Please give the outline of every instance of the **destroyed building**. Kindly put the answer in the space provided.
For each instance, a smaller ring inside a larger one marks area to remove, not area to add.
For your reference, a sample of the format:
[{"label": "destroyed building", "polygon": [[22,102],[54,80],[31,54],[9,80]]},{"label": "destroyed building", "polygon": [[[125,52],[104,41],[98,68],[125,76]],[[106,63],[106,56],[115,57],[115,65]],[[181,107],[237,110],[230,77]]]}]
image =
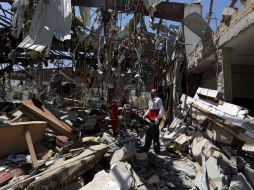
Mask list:
[{"label": "destroyed building", "polygon": [[[169,190],[173,189],[212,190],[252,190],[254,186],[254,90],[252,89],[254,76],[252,48],[254,44],[252,33],[254,21],[254,0],[232,0],[228,3],[212,0],[202,1],[122,0],[0,0],[0,170],[0,190],[15,189],[64,189],[69,190],[114,189],[118,190],[139,189],[143,190],[156,189]],[[152,136],[153,143],[150,150],[148,139]],[[218,26],[211,25],[214,18]],[[218,7],[223,10],[218,13]]]}]

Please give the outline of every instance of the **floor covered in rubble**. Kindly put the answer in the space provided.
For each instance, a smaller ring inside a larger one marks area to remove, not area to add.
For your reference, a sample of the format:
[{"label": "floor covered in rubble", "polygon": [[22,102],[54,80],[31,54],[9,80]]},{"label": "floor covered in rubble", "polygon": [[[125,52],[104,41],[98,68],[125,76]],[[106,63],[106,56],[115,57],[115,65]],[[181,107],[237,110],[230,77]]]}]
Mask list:
[{"label": "floor covered in rubble", "polygon": [[[94,0],[0,0],[0,190],[170,190],[254,190],[254,92],[253,88],[254,74],[253,42],[254,20],[254,0],[234,0],[230,1],[210,0],[197,1],[189,0]],[[149,143],[152,138],[151,148]]]}]

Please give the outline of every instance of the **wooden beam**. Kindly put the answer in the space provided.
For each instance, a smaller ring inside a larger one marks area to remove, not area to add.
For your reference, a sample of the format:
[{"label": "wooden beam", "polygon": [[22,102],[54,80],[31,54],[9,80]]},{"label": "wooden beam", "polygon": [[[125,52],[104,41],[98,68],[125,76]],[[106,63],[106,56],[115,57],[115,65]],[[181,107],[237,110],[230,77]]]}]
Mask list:
[{"label": "wooden beam", "polygon": [[[140,0],[88,0],[72,0],[73,5],[79,6],[92,7],[97,8],[101,8],[114,9],[123,12],[141,12],[145,14],[143,15],[149,15],[144,6],[141,2]],[[162,2],[156,7],[158,11],[154,13],[154,17],[169,20],[180,22],[181,22],[184,17],[184,11],[185,5],[184,3],[168,2]]]},{"label": "wooden beam", "polygon": [[27,129],[26,133],[25,133],[27,145],[28,145],[29,152],[31,156],[33,167],[35,167],[39,164],[38,163],[36,155],[33,144],[31,135],[29,129]]},{"label": "wooden beam", "polygon": [[[99,8],[115,9],[122,12],[141,12],[145,14],[145,15],[149,15],[144,6],[140,0],[72,0],[72,5],[77,6],[81,6]],[[154,17],[169,20],[180,22],[181,22],[184,17],[184,13],[185,3],[167,2],[161,2],[157,7],[157,12],[154,13]],[[9,2],[10,4],[10,0],[0,0],[0,2]]]}]

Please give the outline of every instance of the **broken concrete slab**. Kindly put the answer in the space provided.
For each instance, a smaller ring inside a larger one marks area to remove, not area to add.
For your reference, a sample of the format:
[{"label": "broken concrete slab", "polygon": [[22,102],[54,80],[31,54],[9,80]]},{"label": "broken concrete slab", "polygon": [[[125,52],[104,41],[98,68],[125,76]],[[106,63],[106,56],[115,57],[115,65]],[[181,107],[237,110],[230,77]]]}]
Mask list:
[{"label": "broken concrete slab", "polygon": [[173,161],[173,166],[172,166],[176,171],[180,171],[183,172],[189,176],[189,177],[194,178],[195,178],[195,176],[194,163],[190,160],[186,158],[186,159],[177,160]]},{"label": "broken concrete slab", "polygon": [[112,176],[108,173],[107,173],[103,170],[102,170],[95,175],[93,181],[89,183],[80,189],[81,190],[92,190],[96,189],[105,190],[121,190],[121,189],[117,183]]},{"label": "broken concrete slab", "polygon": [[139,175],[136,173],[134,169],[131,169],[132,176],[134,180],[134,185],[133,189],[147,190],[147,188],[144,184],[144,183],[141,179]]},{"label": "broken concrete slab", "polygon": [[210,27],[204,19],[199,13],[195,11],[186,16],[183,20],[184,25],[186,26],[194,33],[204,40],[207,40],[210,36],[211,38],[212,31]]},{"label": "broken concrete slab", "polygon": [[207,170],[208,178],[211,179],[218,188],[218,190],[226,190],[228,189],[227,178],[226,180],[227,176],[222,172],[222,170],[219,165],[220,165],[218,159],[214,157],[210,156],[206,162],[206,166]]},{"label": "broken concrete slab", "polygon": [[114,179],[120,188],[122,190],[130,190],[133,185],[134,180],[132,176],[131,170],[131,166],[130,164],[121,162],[118,162],[112,165],[110,170],[110,174]]},{"label": "broken concrete slab", "polygon": [[111,165],[117,162],[122,161],[128,160],[132,158],[136,153],[136,149],[135,147],[136,143],[135,141],[131,141],[127,143],[122,147],[122,148],[114,152],[114,153],[110,162],[110,166]]},{"label": "broken concrete slab", "polygon": [[243,171],[244,176],[246,177],[250,184],[251,184],[252,188],[254,188],[254,179],[253,181],[254,177],[254,169],[252,168],[251,167],[249,164],[245,164]]},{"label": "broken concrete slab", "polygon": [[[242,147],[242,150],[248,153],[253,155],[254,153],[254,139],[247,139],[245,143]],[[240,135],[244,136],[241,134],[240,134]]]},{"label": "broken concrete slab", "polygon": [[210,139],[214,140],[213,141],[229,145],[231,145],[233,141],[235,138],[234,136],[227,131],[215,124],[214,123],[211,127],[206,129],[206,132]]},{"label": "broken concrete slab", "polygon": [[107,133],[105,131],[100,139],[101,142],[108,144],[110,144],[114,142],[114,138],[110,135]]},{"label": "broken concrete slab", "polygon": [[203,146],[204,148],[204,154],[206,159],[207,159],[212,156],[216,158],[223,158],[227,159],[225,155],[221,152],[221,150],[210,141],[204,137],[201,133],[198,132],[195,136],[192,143],[191,147],[192,149],[192,153],[196,161],[198,161],[200,165],[201,163],[201,151]]},{"label": "broken concrete slab", "polygon": [[230,185],[229,190],[253,190],[253,189],[242,173],[239,173],[235,175],[231,178],[231,181]]},{"label": "broken concrete slab", "polygon": [[216,90],[208,89],[199,87],[194,97],[195,98],[201,97],[214,100],[223,100],[223,93],[220,92]]},{"label": "broken concrete slab", "polygon": [[248,114],[248,110],[245,108],[232,104],[225,102],[220,101],[220,103],[213,102],[213,103],[210,102],[199,98],[195,99],[190,97],[183,94],[181,98],[182,106],[185,110],[186,109],[191,106],[192,109],[197,109],[205,115],[211,120],[225,127],[242,132],[246,130],[250,130],[251,132],[254,127],[254,118],[249,116]]}]

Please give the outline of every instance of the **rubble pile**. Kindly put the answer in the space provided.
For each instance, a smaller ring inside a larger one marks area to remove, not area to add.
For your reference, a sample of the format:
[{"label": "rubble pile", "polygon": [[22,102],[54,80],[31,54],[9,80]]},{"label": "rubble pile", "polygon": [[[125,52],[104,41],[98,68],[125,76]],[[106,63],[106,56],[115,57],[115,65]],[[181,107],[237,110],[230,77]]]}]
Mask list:
[{"label": "rubble pile", "polygon": [[[181,103],[179,107],[181,115],[173,121],[171,125],[165,130],[162,136],[163,144],[170,150],[176,151],[181,155],[188,152],[192,157],[193,162],[192,166],[195,166],[194,179],[194,185],[200,189],[253,189],[253,174],[249,171],[254,171],[252,159],[253,155],[253,145],[254,135],[253,137],[254,118],[248,115],[248,109],[222,101],[222,94],[215,90],[199,88],[193,98],[183,94],[181,98]],[[180,166],[184,167],[184,163]]]},{"label": "rubble pile", "polygon": [[[134,126],[121,122],[118,127],[119,134],[114,138],[108,121],[106,110],[94,109],[71,108],[61,109],[53,105],[43,105],[34,99],[23,103],[14,111],[5,114],[6,121],[0,125],[2,144],[1,143],[0,181],[1,189],[17,188],[22,189],[54,189],[58,188],[87,190],[92,189],[159,189],[167,190],[174,189],[232,189],[253,189],[253,175],[252,126],[253,118],[247,114],[249,110],[223,101],[219,92],[207,89],[199,88],[193,98],[183,95],[178,109],[180,114],[170,125],[162,121],[160,126],[161,134],[161,153],[157,155],[154,151],[139,153],[139,146],[144,143],[144,134],[147,121],[133,111],[131,119]],[[73,125],[67,125],[68,121]],[[15,144],[11,140],[15,138]]]},{"label": "rubble pile", "polygon": [[[254,190],[254,92],[253,88],[254,74],[253,38],[254,24],[254,0],[232,0],[229,6],[225,1],[218,1],[215,8],[213,0],[209,3],[201,1],[163,0],[0,0],[0,186],[0,190],[52,190],[56,189],[73,190],[188,190]],[[221,17],[216,9],[223,8]],[[222,18],[217,28],[217,18]]]}]

